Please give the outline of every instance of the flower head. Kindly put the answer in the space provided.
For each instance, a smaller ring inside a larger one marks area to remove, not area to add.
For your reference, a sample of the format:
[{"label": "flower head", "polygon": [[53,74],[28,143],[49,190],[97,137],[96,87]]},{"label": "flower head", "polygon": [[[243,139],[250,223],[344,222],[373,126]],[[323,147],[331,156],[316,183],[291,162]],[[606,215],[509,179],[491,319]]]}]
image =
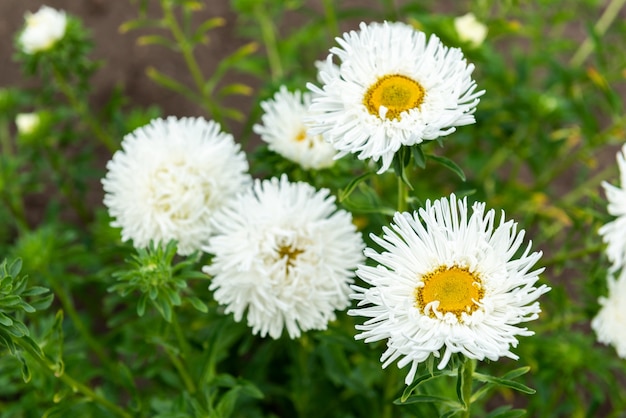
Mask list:
[{"label": "flower head", "polygon": [[263,125],[256,124],[253,131],[260,135],[262,140],[269,144],[270,149],[288,159],[297,163],[306,169],[320,169],[328,167],[333,164],[336,152],[333,146],[325,141],[321,135],[312,135],[307,132],[305,121],[309,114],[309,108],[311,101],[311,94],[307,92],[303,93],[299,91],[289,92],[283,85],[272,99],[262,102],[261,106],[265,113],[262,117]]},{"label": "flower head", "polygon": [[[385,23],[360,24],[360,31],[347,33],[337,40],[340,46],[331,49],[327,62],[319,74],[323,86],[307,85],[315,93],[311,107],[311,134],[323,134],[339,152],[338,158],[351,152],[357,154],[359,159],[382,160],[381,173],[389,168],[394,155],[403,146],[410,146],[453,133],[456,127],[474,123],[475,107],[484,91],[476,92],[476,85],[471,76],[474,67],[466,62],[460,49],[445,47],[434,34],[427,40],[425,35],[405,23]],[[332,63],[334,55],[339,57],[340,63],[336,68]]]},{"label": "flower head", "polygon": [[253,328],[253,333],[278,339],[285,328],[291,339],[300,337],[301,332],[313,329],[325,329],[329,321],[335,318],[335,310],[345,309],[349,303],[350,284],[356,267],[362,260],[363,241],[352,222],[351,214],[343,210],[338,210],[328,189],[315,190],[311,185],[302,182],[292,183],[284,175],[279,179],[256,181],[252,190],[239,196],[215,216],[213,221],[216,231],[204,251],[215,254],[211,264],[202,270],[213,277],[210,288],[219,304],[226,305],[226,313],[232,312],[236,321],[241,321],[247,309],[247,324]]},{"label": "flower head", "polygon": [[476,47],[482,44],[487,35],[488,29],[482,22],[478,21],[473,13],[468,13],[454,19],[454,27],[458,34],[461,41],[469,43],[471,46]]},{"label": "flower head", "polygon": [[104,202],[115,221],[111,225],[122,228],[122,237],[124,241],[132,239],[136,248],[146,248],[150,242],[178,240],[178,254],[186,255],[200,248],[207,240],[212,231],[211,218],[217,210],[251,183],[245,156],[230,134],[222,133],[217,123],[200,118],[181,118],[170,117],[165,120],[157,119],[124,137],[121,148],[107,164],[108,172],[102,181],[105,192]]},{"label": "flower head", "polygon": [[626,261],[626,229],[626,143],[616,156],[620,174],[620,181],[621,187],[615,186],[606,182],[602,183],[608,199],[608,212],[617,218],[599,228],[599,232],[607,246],[606,253],[612,264],[610,271],[615,271],[623,267]]},{"label": "flower head", "polygon": [[475,203],[469,215],[466,199],[460,200],[453,195],[433,202],[427,201],[426,207],[414,213],[396,213],[390,228],[384,227],[382,238],[372,236],[373,240],[385,250],[381,254],[368,247],[364,253],[378,265],[358,267],[357,275],[371,287],[352,286],[355,292],[352,297],[359,301],[356,309],[349,310],[349,314],[370,318],[356,328],[362,332],[355,337],[369,342],[387,339],[387,348],[381,359],[384,368],[398,359],[398,367],[412,366],[404,382],[411,383],[419,363],[425,361],[431,354],[441,358],[438,368],[444,368],[453,353],[460,353],[469,358],[495,360],[503,356],[517,358],[509,349],[518,345],[517,336],[533,335],[531,331],[516,325],[537,318],[540,308],[536,299],[550,289],[546,286],[534,287],[543,269],[531,271],[532,267],[541,256],[540,252],[530,252],[530,244],[515,258],[522,245],[524,234],[513,221],[505,221],[503,216],[499,223],[494,222],[495,212],[491,210],[485,214],[485,204]]},{"label": "flower head", "polygon": [[38,128],[40,124],[40,117],[38,113],[21,113],[16,116],[15,122],[19,135],[30,135],[34,133]]},{"label": "flower head", "polygon": [[34,14],[27,12],[25,16],[26,25],[19,37],[19,43],[24,53],[31,54],[50,49],[58,40],[62,39],[65,34],[67,23],[66,13],[44,5]]},{"label": "flower head", "polygon": [[609,291],[607,297],[600,297],[599,302],[601,306],[600,310],[591,322],[591,326],[596,333],[598,341],[604,344],[610,344],[614,346],[620,358],[626,358],[626,334],[623,332],[626,327],[626,312],[623,307],[626,303],[626,270],[622,270],[620,276],[616,279],[609,275],[608,282]]}]

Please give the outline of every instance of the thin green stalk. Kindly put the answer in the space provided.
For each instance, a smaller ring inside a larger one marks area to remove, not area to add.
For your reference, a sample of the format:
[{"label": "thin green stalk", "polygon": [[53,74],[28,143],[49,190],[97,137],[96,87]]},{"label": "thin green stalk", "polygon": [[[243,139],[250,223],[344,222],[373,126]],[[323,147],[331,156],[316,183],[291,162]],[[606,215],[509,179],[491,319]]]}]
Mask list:
[{"label": "thin green stalk", "polygon": [[398,14],[395,3],[395,0],[383,0],[384,13],[388,20],[397,20],[398,16]]},{"label": "thin green stalk", "polygon": [[[30,230],[26,217],[23,199],[19,189],[16,187],[12,187],[11,192],[12,194],[1,193],[2,200],[11,213],[17,224],[18,230],[25,232]],[[7,124],[3,121],[0,121],[0,155],[8,159],[15,157],[15,151],[12,142]],[[15,179],[10,179],[11,183],[5,179],[5,188],[11,187],[9,184],[16,185],[19,183],[12,181]],[[4,160],[0,159],[0,174],[6,172],[2,166]]]},{"label": "thin green stalk", "polygon": [[202,98],[202,105],[207,113],[219,124],[223,125],[223,119],[219,107],[211,99],[205,87],[206,82],[200,66],[197,61],[193,52],[193,46],[189,41],[184,32],[179,24],[173,11],[171,2],[167,0],[162,0],[161,5],[164,16],[164,21],[168,27],[182,55],[187,67]]},{"label": "thin green stalk", "polygon": [[471,415],[471,400],[472,390],[473,376],[476,364],[476,360],[472,359],[465,359],[462,365],[462,384],[461,391],[463,399],[466,405],[465,411],[462,411],[461,418],[469,418]]},{"label": "thin green stalk", "polygon": [[54,78],[60,90],[67,99],[70,105],[74,110],[82,119],[105,147],[112,153],[116,151],[118,147],[117,143],[108,135],[89,111],[87,103],[79,99],[75,93],[74,90],[60,72],[55,67],[54,72]]},{"label": "thin green stalk", "polygon": [[19,338],[15,338],[14,342],[21,347],[24,351],[28,352],[31,356],[41,367],[41,368],[60,380],[67,385],[74,391],[82,394],[89,399],[105,408],[118,416],[125,418],[132,418],[132,416],[121,408],[99,394],[95,392],[89,387],[73,378],[65,372],[59,375],[54,371],[58,368],[53,362],[49,361],[39,353],[34,350],[30,345],[25,343]]},{"label": "thin green stalk", "polygon": [[190,394],[196,393],[197,389],[193,379],[184,360],[188,359],[190,354],[190,347],[184,335],[175,311],[172,311],[172,319],[170,325],[174,332],[180,351],[180,356],[176,355],[166,348],[166,351],[172,363],[177,370],[187,389]]},{"label": "thin green stalk", "polygon": [[173,354],[168,348],[164,348],[170,360],[178,372],[185,385],[186,388],[189,393],[192,394],[196,393],[196,388],[195,384],[184,363],[180,359],[177,355]]},{"label": "thin green stalk", "polygon": [[62,305],[64,311],[69,317],[75,327],[81,335],[82,339],[86,342],[89,347],[96,355],[101,363],[109,370],[113,372],[116,372],[116,367],[110,359],[99,342],[95,339],[78,314],[70,295],[67,291],[64,286],[59,284],[56,280],[51,280],[50,283],[53,290]]},{"label": "thin green stalk", "polygon": [[[626,2],[626,0],[612,0],[607,7],[602,15],[593,27],[598,38],[605,34],[609,27],[618,16],[620,11]],[[589,35],[580,46],[571,59],[569,64],[573,67],[578,67],[586,60],[593,50],[593,44],[592,39]]]},{"label": "thin green stalk", "polygon": [[397,177],[397,191],[398,195],[397,208],[398,212],[402,212],[406,211],[407,207],[408,192],[408,188],[401,177]]},{"label": "thin green stalk", "polygon": [[328,29],[327,34],[333,39],[339,35],[339,27],[335,7],[335,0],[323,0],[323,5],[325,17],[326,24]]},{"label": "thin green stalk", "polygon": [[275,33],[275,27],[272,21],[261,4],[257,4],[254,10],[254,14],[259,24],[269,63],[272,80],[276,81],[281,79],[283,76],[283,70],[281,60],[278,51]]},{"label": "thin green stalk", "polygon": [[69,203],[73,208],[83,223],[87,224],[90,219],[90,215],[83,198],[82,200],[77,194],[77,189],[63,180],[64,179],[70,179],[71,177],[65,173],[65,166],[60,163],[59,156],[55,148],[50,147],[45,149],[45,152],[54,171],[59,174],[59,180],[58,185],[61,192],[67,199]]}]

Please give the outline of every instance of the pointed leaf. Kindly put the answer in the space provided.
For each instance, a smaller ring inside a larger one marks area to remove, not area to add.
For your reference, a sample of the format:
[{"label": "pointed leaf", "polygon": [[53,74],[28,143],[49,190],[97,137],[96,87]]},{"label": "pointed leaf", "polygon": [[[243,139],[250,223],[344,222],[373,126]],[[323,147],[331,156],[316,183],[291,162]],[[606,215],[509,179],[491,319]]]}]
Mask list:
[{"label": "pointed leaf", "polygon": [[478,373],[474,373],[474,378],[479,381],[484,382],[492,383],[496,385],[510,388],[526,394],[533,394],[537,391],[521,383],[515,381],[482,374]]},{"label": "pointed leaf", "polygon": [[451,160],[445,157],[433,155],[428,155],[428,159],[429,158],[435,161],[449,169],[455,173],[462,181],[466,182],[466,177],[462,169],[455,163]]},{"label": "pointed leaf", "polygon": [[340,203],[350,196],[350,195],[354,190],[358,184],[374,173],[370,172],[367,172],[351,180],[345,188],[340,190],[338,200]]}]

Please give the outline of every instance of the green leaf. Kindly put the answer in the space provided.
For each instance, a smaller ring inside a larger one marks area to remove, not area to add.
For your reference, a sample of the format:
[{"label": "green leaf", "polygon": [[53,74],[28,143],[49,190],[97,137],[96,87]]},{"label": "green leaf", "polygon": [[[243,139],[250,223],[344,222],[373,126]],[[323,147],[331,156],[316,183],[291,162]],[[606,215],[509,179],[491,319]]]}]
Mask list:
[{"label": "green leaf", "polygon": [[504,405],[490,412],[485,418],[518,418],[526,415],[526,411],[523,409],[510,409],[513,408],[509,405]]},{"label": "green leaf", "polygon": [[118,31],[123,34],[133,30],[145,28],[158,28],[165,27],[163,20],[150,19],[146,18],[140,18],[127,21],[122,24],[118,27]]},{"label": "green leaf", "polygon": [[19,353],[16,353],[16,355],[21,364],[21,373],[24,383],[29,383],[32,377],[30,370],[24,358]]},{"label": "green leaf", "polygon": [[400,399],[400,403],[404,403],[410,396],[414,390],[422,384],[430,380],[438,378],[442,376],[449,375],[450,372],[446,371],[435,371],[434,373],[430,373],[423,374],[415,379],[412,383],[405,388],[402,395],[399,399]]},{"label": "green leaf", "polygon": [[448,398],[433,395],[421,394],[412,395],[403,402],[399,399],[394,400],[393,404],[399,405],[417,403],[438,403],[450,407],[459,409],[463,409],[463,405],[459,404],[459,403]]},{"label": "green leaf", "polygon": [[[464,379],[463,376],[463,372],[464,366],[459,366],[457,370],[456,389],[456,391],[457,397],[460,403],[466,407],[467,407],[467,401],[464,399],[463,394],[463,383]],[[471,360],[467,360],[465,361],[469,361]]]},{"label": "green leaf", "polygon": [[137,38],[137,43],[139,46],[154,45],[160,45],[168,48],[174,50],[178,48],[176,42],[175,44],[172,40],[160,35],[144,35]]},{"label": "green leaf", "polygon": [[338,200],[340,203],[349,197],[357,186],[369,176],[374,174],[371,172],[367,172],[351,180],[346,187],[340,190]]},{"label": "green leaf", "polygon": [[426,166],[426,158],[424,153],[420,145],[416,145],[411,147],[411,148],[413,159],[416,164],[419,168],[424,169]]},{"label": "green leaf", "polygon": [[[182,95],[188,99],[195,102],[200,102],[202,100],[198,94],[176,80],[164,74],[155,68],[153,67],[147,67],[146,72],[147,76],[155,82],[163,87],[167,88],[176,92]],[[142,257],[141,253],[139,257]]]},{"label": "green leaf", "polygon": [[445,157],[434,155],[430,154],[432,155],[428,155],[428,158],[433,160],[449,169],[455,173],[462,181],[466,182],[466,177],[462,169],[455,163],[451,160]]},{"label": "green leaf", "polygon": [[249,86],[245,84],[241,83],[232,83],[227,85],[218,92],[218,96],[222,98],[233,95],[237,95],[250,96],[254,90]]},{"label": "green leaf", "polygon": [[498,386],[502,386],[510,388],[526,394],[533,394],[537,391],[521,383],[511,380],[482,374],[478,373],[474,373],[474,378],[479,381],[484,382],[492,383]]},{"label": "green leaf", "polygon": [[22,266],[22,262],[21,258],[17,258],[9,265],[8,270],[8,275],[12,276],[13,278],[17,278],[21,270]]},{"label": "green leaf", "polygon": [[208,308],[206,304],[201,300],[199,298],[192,296],[190,296],[186,298],[189,303],[197,310],[203,313],[207,313],[208,312]]}]

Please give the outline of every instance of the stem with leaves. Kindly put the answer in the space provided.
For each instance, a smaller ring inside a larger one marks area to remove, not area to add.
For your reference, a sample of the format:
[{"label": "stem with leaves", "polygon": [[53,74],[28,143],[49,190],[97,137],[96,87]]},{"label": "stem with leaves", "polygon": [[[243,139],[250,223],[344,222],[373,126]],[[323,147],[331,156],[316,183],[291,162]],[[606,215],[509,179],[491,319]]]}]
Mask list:
[{"label": "stem with leaves", "polygon": [[58,364],[51,360],[41,351],[36,350],[32,344],[27,343],[24,338],[15,338],[14,342],[27,353],[40,365],[42,370],[44,370],[60,380],[72,389],[72,391],[80,393],[89,399],[105,408],[117,416],[124,418],[132,418],[131,415],[115,404],[102,396],[87,386],[66,373],[62,370],[59,370]]}]

